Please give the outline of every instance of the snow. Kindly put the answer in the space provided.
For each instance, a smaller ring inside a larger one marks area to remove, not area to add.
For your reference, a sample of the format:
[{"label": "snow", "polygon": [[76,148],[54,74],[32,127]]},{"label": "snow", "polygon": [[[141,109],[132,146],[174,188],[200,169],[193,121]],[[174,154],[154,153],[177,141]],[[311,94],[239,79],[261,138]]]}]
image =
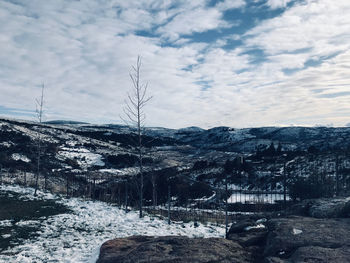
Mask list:
[{"label": "snow", "polygon": [[304,231],[294,228],[293,227],[292,233],[293,231],[293,235],[298,235],[302,233]]},{"label": "snow", "polygon": [[[32,220],[28,221],[22,220],[17,224],[34,225],[40,224],[40,230],[37,232],[38,236],[30,240],[25,240],[23,244],[14,247],[2,252],[0,256],[0,262],[78,262],[95,262],[98,256],[99,248],[103,242],[113,238],[130,236],[135,235],[151,235],[155,236],[172,235],[182,235],[192,237],[224,237],[224,227],[210,224],[206,225],[200,224],[196,227],[193,222],[187,223],[175,223],[168,225],[165,221],[155,217],[146,216],[139,220],[137,211],[132,211],[125,213],[122,209],[103,202],[95,201],[86,201],[77,198],[63,199],[56,195],[39,192],[38,197],[33,197],[34,189],[15,186],[9,186],[1,185],[0,191],[13,191],[22,194],[24,199],[54,199],[71,209],[73,213],[61,214],[38,220]],[[4,221],[0,221],[0,225],[5,225],[9,224],[8,220]]]},{"label": "snow", "polygon": [[246,231],[248,231],[252,229],[256,229],[265,228],[265,225],[261,224],[259,224],[255,226],[248,226],[243,229]]},{"label": "snow", "polygon": [[0,226],[3,227],[7,227],[12,225],[12,221],[10,220],[4,220],[0,221]]},{"label": "snow", "polygon": [[256,221],[257,224],[266,223],[267,222],[267,218],[262,218]]},{"label": "snow", "polygon": [[24,155],[17,153],[15,153],[11,155],[11,158],[16,161],[19,161],[20,160],[24,162],[29,163],[31,160],[27,157]]},{"label": "snow", "polygon": [[8,142],[1,142],[0,145],[1,145],[8,148],[11,147],[12,144]]},{"label": "snow", "polygon": [[230,131],[230,139],[233,141],[239,141],[243,140],[256,138],[256,136],[249,133],[250,129],[236,129],[232,131]]},{"label": "snow", "polygon": [[76,147],[74,146],[78,143],[76,141],[70,140],[68,141],[66,141],[66,145],[73,147]]},{"label": "snow", "polygon": [[194,201],[208,201],[212,199],[216,196],[216,192],[214,191],[212,195],[209,197],[203,196],[205,197],[194,199]]},{"label": "snow", "polygon": [[[135,175],[140,172],[138,167],[127,167],[129,168],[113,169],[115,168],[103,169],[99,169],[99,172],[104,173],[106,173],[118,176],[127,175]],[[147,168],[143,168],[146,170],[147,170]]]},{"label": "snow", "polygon": [[61,147],[61,151],[58,152],[58,158],[61,159],[76,159],[79,165],[85,168],[87,167],[96,166],[103,166],[106,164],[102,161],[102,157],[100,154],[96,154],[91,152],[87,149],[83,148],[75,148]]},{"label": "snow", "polygon": [[17,226],[33,226],[40,225],[40,222],[39,221],[31,220],[22,220],[16,223]]}]

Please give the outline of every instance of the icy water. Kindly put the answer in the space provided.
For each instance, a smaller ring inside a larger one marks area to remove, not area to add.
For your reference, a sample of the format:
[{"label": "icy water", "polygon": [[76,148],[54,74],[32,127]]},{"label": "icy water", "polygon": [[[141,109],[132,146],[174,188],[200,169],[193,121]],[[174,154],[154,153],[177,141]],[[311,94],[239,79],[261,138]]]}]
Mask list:
[{"label": "icy water", "polygon": [[95,262],[98,256],[100,246],[103,242],[113,238],[140,235],[162,236],[167,235],[181,235],[193,237],[224,237],[224,227],[220,225],[185,223],[179,222],[167,225],[166,221],[145,215],[142,219],[138,218],[137,210],[126,213],[122,209],[106,203],[95,201],[86,201],[76,198],[66,199],[50,194],[39,192],[38,198],[33,197],[33,189],[16,186],[10,186],[0,185],[1,200],[0,213],[0,249],[0,262],[18,262],[25,263],[34,262],[38,263],[45,262],[75,262]]}]

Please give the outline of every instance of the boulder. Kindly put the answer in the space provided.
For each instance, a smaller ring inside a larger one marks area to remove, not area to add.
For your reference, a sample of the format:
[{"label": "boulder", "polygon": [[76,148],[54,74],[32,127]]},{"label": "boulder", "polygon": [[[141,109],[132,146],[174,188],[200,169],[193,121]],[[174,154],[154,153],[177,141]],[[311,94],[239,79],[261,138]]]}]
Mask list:
[{"label": "boulder", "polygon": [[309,209],[309,216],[317,218],[330,218],[345,217],[349,217],[350,215],[350,199],[348,198],[336,198],[332,199],[321,199],[315,200]]},{"label": "boulder", "polygon": [[327,263],[331,262],[342,263],[350,263],[350,250],[347,246],[339,248],[330,248],[316,247],[310,246],[308,247],[300,247],[292,254],[290,258],[269,257],[265,258],[264,263],[295,263],[304,262],[315,263],[313,262],[322,263]]},{"label": "boulder", "polygon": [[228,236],[231,236],[229,235],[234,234],[244,232],[244,229],[248,228],[246,227],[251,227],[256,225],[256,222],[254,220],[250,219],[247,219],[243,220],[233,223],[230,228],[228,232]]},{"label": "boulder", "polygon": [[289,262],[309,262],[326,263],[333,262],[342,263],[346,263],[350,262],[350,246],[345,246],[337,248],[326,248],[320,247],[308,246],[306,247],[301,247],[296,250],[293,254],[289,260]]},{"label": "boulder", "polygon": [[264,242],[267,234],[267,230],[265,226],[266,220],[262,219],[255,221],[251,219],[247,219],[233,224],[232,225],[228,233],[228,239],[232,240],[236,242],[245,247],[256,246],[261,246]]},{"label": "boulder", "polygon": [[190,262],[197,263],[212,262],[210,263],[229,262],[252,262],[252,258],[250,252],[245,251],[240,245],[232,241],[220,238],[191,238],[180,236],[150,237],[152,236],[133,236],[131,237],[114,239],[106,242],[101,246],[99,258],[97,263],[124,263],[133,262],[144,263],[148,262],[157,263],[165,263],[170,262],[175,263]]},{"label": "boulder", "polygon": [[333,218],[350,217],[350,198],[323,198],[321,199],[314,199],[304,200],[297,204],[292,206],[287,210],[287,214],[292,215],[309,216],[317,218]]},{"label": "boulder", "polygon": [[289,258],[298,248],[305,247],[316,247],[333,249],[348,246],[350,243],[350,219],[319,219],[307,217],[290,216],[286,218],[273,219],[269,221],[267,226],[269,230],[264,251],[264,255],[267,257],[272,257]]},{"label": "boulder", "polygon": [[286,263],[289,261],[276,257],[268,257],[262,262],[267,263]]}]

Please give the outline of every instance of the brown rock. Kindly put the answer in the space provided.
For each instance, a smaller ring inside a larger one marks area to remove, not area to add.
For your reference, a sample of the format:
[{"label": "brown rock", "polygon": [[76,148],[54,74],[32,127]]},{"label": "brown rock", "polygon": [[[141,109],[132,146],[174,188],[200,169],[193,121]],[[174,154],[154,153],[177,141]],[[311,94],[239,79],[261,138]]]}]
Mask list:
[{"label": "brown rock", "polygon": [[300,262],[308,262],[327,263],[331,262],[344,263],[350,263],[350,247],[346,246],[338,248],[330,248],[316,247],[310,246],[308,247],[302,247],[297,249],[293,254],[289,261],[293,263]]},{"label": "brown rock", "polygon": [[236,242],[245,247],[256,246],[261,246],[264,244],[267,234],[267,230],[264,225],[267,219],[261,219],[257,221],[250,219],[247,220],[243,220],[233,224],[230,229],[228,233],[228,239]]},{"label": "brown rock", "polygon": [[250,219],[246,219],[246,220],[239,221],[233,224],[232,225],[229,230],[228,235],[238,233],[244,232],[247,227],[251,227],[256,225],[256,223],[255,221]]},{"label": "brown rock", "polygon": [[305,217],[298,217],[294,216],[286,218],[273,219],[268,222],[268,227],[269,231],[264,252],[265,256],[275,256],[289,258],[298,248],[303,247],[339,248],[350,244],[350,219],[320,219]]},{"label": "brown rock", "polygon": [[349,217],[350,207],[350,199],[348,198],[333,198],[331,199],[319,199],[314,202],[309,209],[309,215],[313,217],[320,218],[330,218],[345,217]]},{"label": "brown rock", "polygon": [[267,263],[286,263],[289,261],[276,257],[268,257],[262,262]]},{"label": "brown rock", "polygon": [[342,198],[325,198],[304,200],[299,203],[292,206],[288,209],[287,214],[291,215],[308,216],[319,218],[337,218],[350,217],[350,198]]},{"label": "brown rock", "polygon": [[178,263],[203,263],[207,262],[216,263],[252,262],[251,254],[243,249],[240,245],[232,241],[219,238],[191,238],[179,236],[151,237],[147,236],[134,236],[126,238],[119,238],[105,242],[101,247],[100,251],[100,255],[97,263],[144,263]]}]

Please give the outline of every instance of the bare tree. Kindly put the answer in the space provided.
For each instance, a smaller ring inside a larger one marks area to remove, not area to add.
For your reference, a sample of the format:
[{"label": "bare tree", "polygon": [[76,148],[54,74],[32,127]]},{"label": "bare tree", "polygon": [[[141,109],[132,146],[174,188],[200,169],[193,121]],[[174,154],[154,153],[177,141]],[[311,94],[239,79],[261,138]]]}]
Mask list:
[{"label": "bare tree", "polygon": [[157,206],[157,191],[156,193],[157,186],[157,182],[156,184],[157,178],[157,174],[156,176],[155,171],[152,171],[151,179],[152,189],[152,201],[153,207]]},{"label": "bare tree", "polygon": [[140,73],[142,64],[140,56],[137,56],[137,61],[135,66],[132,66],[132,70],[130,76],[132,83],[132,88],[131,92],[127,94],[127,98],[125,102],[124,113],[126,117],[124,121],[133,126],[136,127],[137,133],[137,140],[136,145],[138,153],[138,158],[140,178],[140,183],[138,188],[139,196],[139,214],[140,218],[142,217],[143,195],[143,189],[144,185],[143,180],[143,160],[144,152],[142,138],[142,134],[143,134],[146,116],[144,110],[144,108],[149,101],[150,101],[152,97],[147,95],[148,83],[141,83],[141,77]]},{"label": "bare tree", "polygon": [[37,140],[36,144],[37,148],[37,171],[35,181],[35,187],[34,196],[38,195],[37,194],[38,184],[40,172],[40,161],[42,153],[42,142],[41,125],[43,116],[44,96],[44,84],[42,84],[41,93],[41,95],[39,99],[36,99],[36,117],[38,121],[39,125],[39,127],[37,133]]}]

